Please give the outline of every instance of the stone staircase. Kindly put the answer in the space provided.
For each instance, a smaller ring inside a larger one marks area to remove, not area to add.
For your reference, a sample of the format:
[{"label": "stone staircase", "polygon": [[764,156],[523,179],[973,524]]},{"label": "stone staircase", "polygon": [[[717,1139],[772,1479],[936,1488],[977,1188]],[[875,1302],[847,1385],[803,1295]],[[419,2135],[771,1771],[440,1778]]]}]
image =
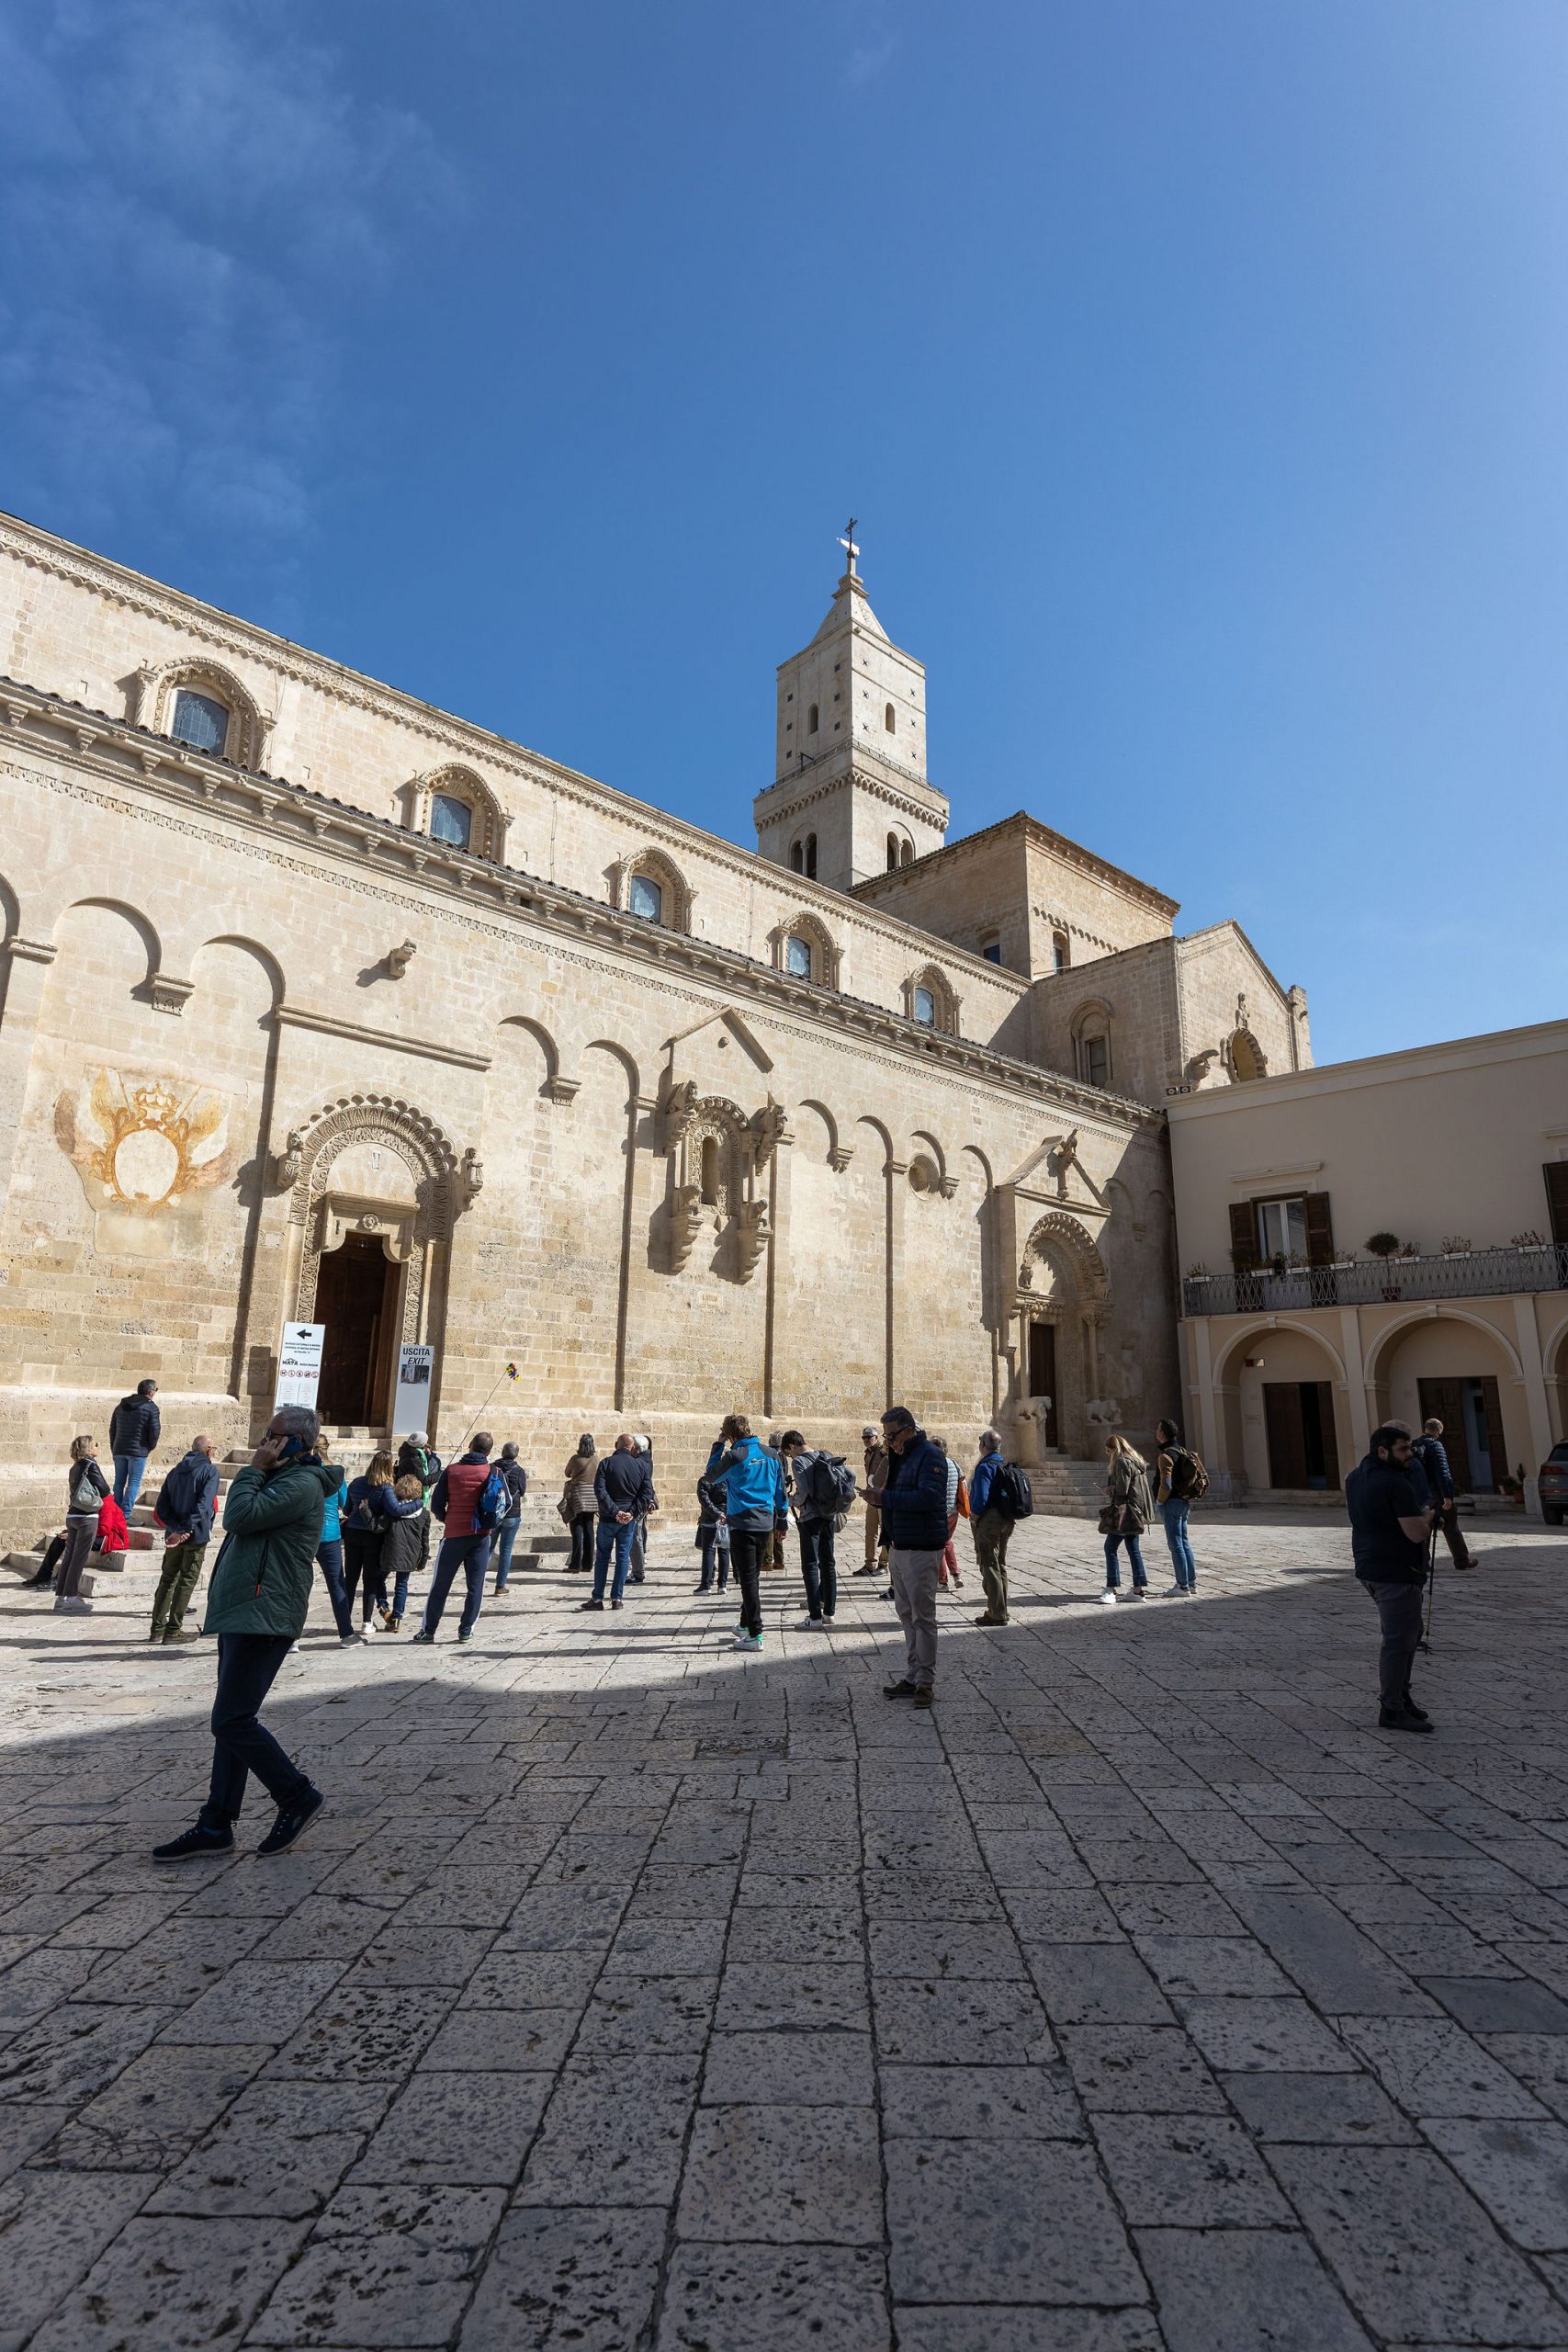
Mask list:
[{"label": "stone staircase", "polygon": [[1105,1499],[1104,1483],[1105,1472],[1101,1464],[1071,1458],[1060,1448],[1047,1449],[1041,1464],[1024,1466],[1031,1482],[1037,1515],[1087,1519],[1096,1519]]}]

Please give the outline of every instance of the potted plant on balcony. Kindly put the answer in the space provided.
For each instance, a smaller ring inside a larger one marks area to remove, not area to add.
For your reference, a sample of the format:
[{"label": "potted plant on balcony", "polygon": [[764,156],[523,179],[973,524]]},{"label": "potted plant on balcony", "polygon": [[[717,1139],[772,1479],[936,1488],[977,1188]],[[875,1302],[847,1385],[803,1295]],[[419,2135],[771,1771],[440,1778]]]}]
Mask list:
[{"label": "potted plant on balcony", "polygon": [[1523,1272],[1529,1276],[1545,1275],[1547,1285],[1551,1287],[1552,1273],[1555,1269],[1555,1247],[1538,1231],[1532,1228],[1511,1237],[1509,1248],[1518,1253],[1523,1261]]},{"label": "potted plant on balcony", "polygon": [[1472,1243],[1468,1237],[1451,1236],[1443,1238],[1440,1244],[1440,1253],[1446,1258],[1469,1257],[1472,1253]]},{"label": "potted plant on balcony", "polygon": [[1387,1272],[1389,1262],[1401,1252],[1403,1247],[1398,1237],[1389,1231],[1380,1231],[1369,1237],[1364,1246],[1370,1255],[1382,1261],[1385,1272],[1385,1279],[1382,1285],[1382,1296],[1385,1301],[1398,1301],[1402,1295],[1401,1285],[1388,1282]]}]

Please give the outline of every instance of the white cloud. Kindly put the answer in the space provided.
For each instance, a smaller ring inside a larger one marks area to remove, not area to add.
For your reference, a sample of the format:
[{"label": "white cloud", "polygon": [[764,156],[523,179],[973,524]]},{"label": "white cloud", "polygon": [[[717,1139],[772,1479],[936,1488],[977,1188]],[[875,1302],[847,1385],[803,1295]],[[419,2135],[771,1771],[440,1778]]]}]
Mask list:
[{"label": "white cloud", "polygon": [[179,531],[247,535],[263,560],[288,560],[310,525],[312,458],[353,307],[388,284],[400,239],[457,200],[456,176],[415,116],[362,101],[346,86],[341,60],[303,33],[293,0],[261,10],[229,0],[0,0],[0,86],[7,91],[7,134],[0,158],[0,390],[7,472],[3,503],[83,534],[153,507]]}]

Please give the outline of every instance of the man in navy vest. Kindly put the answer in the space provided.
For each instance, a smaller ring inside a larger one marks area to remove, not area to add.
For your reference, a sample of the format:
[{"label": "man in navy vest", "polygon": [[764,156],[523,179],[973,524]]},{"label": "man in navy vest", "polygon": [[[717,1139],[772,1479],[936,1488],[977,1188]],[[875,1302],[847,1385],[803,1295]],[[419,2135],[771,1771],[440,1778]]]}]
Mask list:
[{"label": "man in navy vest", "polygon": [[891,1459],[881,1495],[882,1533],[887,1544],[896,1610],[906,1636],[906,1676],[884,1688],[887,1699],[911,1698],[917,1707],[929,1708],[933,1703],[937,1643],[936,1593],[943,1550],[956,1524],[956,1511],[948,1511],[948,1458],[926,1435],[907,1407],[895,1406],[882,1416],[882,1429]]}]

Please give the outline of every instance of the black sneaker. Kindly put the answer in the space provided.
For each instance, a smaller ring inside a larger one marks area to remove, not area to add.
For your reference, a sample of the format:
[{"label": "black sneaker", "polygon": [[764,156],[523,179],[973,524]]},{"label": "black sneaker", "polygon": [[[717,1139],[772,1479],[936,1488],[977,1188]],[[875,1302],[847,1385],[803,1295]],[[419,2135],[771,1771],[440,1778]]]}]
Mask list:
[{"label": "black sneaker", "polygon": [[1379,1728],[1417,1734],[1429,1734],[1433,1728],[1428,1716],[1407,1712],[1403,1708],[1396,1710],[1380,1706]]},{"label": "black sneaker", "polygon": [[467,1644],[471,1642],[473,1637],[471,1629],[468,1630],[460,1629],[457,1637],[458,1644]]},{"label": "black sneaker", "polygon": [[884,1687],[883,1695],[887,1701],[915,1696],[916,1692],[916,1686],[907,1679],[903,1679]]},{"label": "black sneaker", "polygon": [[415,1633],[411,1638],[412,1645],[434,1645],[435,1637],[434,1633],[422,1630]]},{"label": "black sneaker", "polygon": [[603,1611],[605,1604],[602,1599],[588,1598],[579,1606],[580,1611]]},{"label": "black sneaker", "polygon": [[295,1843],[319,1815],[325,1803],[324,1794],[318,1789],[310,1787],[301,1798],[289,1806],[280,1808],[273,1828],[255,1849],[259,1857],[272,1857],[285,1852]]},{"label": "black sneaker", "polygon": [[172,1862],[219,1856],[233,1851],[235,1843],[231,1830],[226,1833],[209,1832],[197,1825],[172,1840],[152,1849],[152,1860],[161,1862]]},{"label": "black sneaker", "polygon": [[1429,1721],[1428,1713],[1416,1702],[1408,1691],[1404,1695],[1403,1709],[1404,1713],[1418,1723],[1424,1724]]},{"label": "black sneaker", "polygon": [[923,1686],[916,1689],[914,1694],[914,1703],[917,1709],[931,1709],[934,1704],[934,1690],[930,1686]]},{"label": "black sneaker", "polygon": [[610,1607],[613,1611],[620,1611],[625,1604],[621,1599],[611,1599]]}]

